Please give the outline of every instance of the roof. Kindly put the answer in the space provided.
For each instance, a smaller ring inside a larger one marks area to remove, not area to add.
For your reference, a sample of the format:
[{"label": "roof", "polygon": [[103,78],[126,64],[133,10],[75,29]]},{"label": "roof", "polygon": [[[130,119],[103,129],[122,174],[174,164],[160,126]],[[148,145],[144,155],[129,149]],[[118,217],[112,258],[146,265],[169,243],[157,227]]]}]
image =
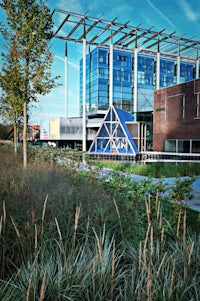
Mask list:
[{"label": "roof", "polygon": [[111,106],[104,118],[104,119],[99,129],[95,138],[90,146],[89,153],[104,153],[133,154],[135,155],[138,151],[137,147],[127,127],[126,122],[133,122],[133,118],[131,114],[118,108]]},{"label": "roof", "polygon": [[132,116],[129,112],[124,111],[118,108],[115,108],[115,110],[119,118],[120,122],[124,129],[128,137],[129,141],[131,144],[135,152],[137,153],[138,151],[137,147],[130,133],[126,124],[126,122],[134,122],[134,120]]},{"label": "roof", "polygon": [[54,33],[54,37],[66,41],[72,41],[82,43],[84,38],[88,44],[98,46],[109,47],[111,39],[115,48],[132,51],[136,48],[142,53],[155,54],[159,52],[164,56],[174,58],[180,56],[188,60],[195,60],[200,57],[198,56],[200,41],[195,39],[195,37],[187,38],[185,35],[177,36],[175,31],[170,33],[167,33],[165,28],[159,31],[155,31],[153,26],[145,29],[141,26],[142,24],[135,26],[130,25],[130,20],[124,23],[117,22],[117,17],[110,21],[103,19],[103,15],[101,15],[97,18],[89,16],[87,11],[84,15],[63,10],[55,9],[52,14],[54,23],[58,29]]}]

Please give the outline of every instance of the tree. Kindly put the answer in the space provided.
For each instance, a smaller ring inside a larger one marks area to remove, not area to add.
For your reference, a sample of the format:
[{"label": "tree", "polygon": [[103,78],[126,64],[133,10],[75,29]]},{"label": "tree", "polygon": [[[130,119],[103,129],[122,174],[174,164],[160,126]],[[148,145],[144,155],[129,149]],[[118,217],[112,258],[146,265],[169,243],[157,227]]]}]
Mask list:
[{"label": "tree", "polygon": [[[21,106],[23,103],[23,155],[24,167],[27,168],[27,112],[33,102],[37,101],[38,95],[44,95],[50,92],[56,85],[56,80],[58,77],[51,78],[51,67],[53,60],[53,55],[50,48],[50,40],[53,36],[53,24],[50,11],[44,0],[35,1],[31,0],[2,0],[1,7],[5,10],[7,18],[7,24],[1,27],[1,32],[8,43],[8,50],[7,54],[4,54],[4,60],[7,60],[7,66],[3,68],[0,80],[1,86],[7,96],[3,99],[5,103],[11,105],[12,110],[14,105]],[[11,66],[15,71],[14,76],[10,76]],[[5,84],[10,78],[9,84]]]},{"label": "tree", "polygon": [[11,43],[13,44],[8,53],[5,57],[4,54],[5,62],[2,68],[2,74],[0,77],[0,86],[2,87],[3,91],[2,95],[0,99],[0,111],[1,115],[13,125],[14,131],[14,150],[17,154],[17,148],[18,136],[17,134],[19,126],[22,122],[23,112],[23,100],[19,97],[18,92],[19,83],[20,79],[20,75],[18,65],[13,58],[14,58],[13,53],[15,43]]}]

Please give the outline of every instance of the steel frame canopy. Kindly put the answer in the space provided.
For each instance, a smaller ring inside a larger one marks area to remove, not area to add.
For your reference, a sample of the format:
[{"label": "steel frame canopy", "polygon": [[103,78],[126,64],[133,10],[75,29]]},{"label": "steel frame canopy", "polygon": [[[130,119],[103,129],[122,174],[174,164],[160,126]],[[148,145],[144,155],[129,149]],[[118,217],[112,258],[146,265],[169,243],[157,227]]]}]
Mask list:
[{"label": "steel frame canopy", "polygon": [[116,17],[111,21],[104,20],[102,15],[98,18],[88,16],[88,11],[85,15],[70,12],[58,9],[54,9],[52,13],[54,24],[59,24],[54,33],[54,38],[60,39],[66,41],[71,41],[77,43],[83,43],[83,39],[85,39],[87,44],[97,46],[108,48],[111,40],[114,48],[129,51],[133,51],[136,47],[140,53],[153,54],[154,56],[158,52],[165,57],[175,58],[179,55],[182,59],[186,59],[192,61],[199,59],[199,49],[200,41],[194,40],[194,36],[190,39],[185,37],[185,35],[180,36],[176,36],[174,32],[167,34],[164,29],[158,32],[153,30],[154,26],[147,29],[142,28],[140,23],[137,27],[129,25],[130,20],[125,23],[118,23]]}]

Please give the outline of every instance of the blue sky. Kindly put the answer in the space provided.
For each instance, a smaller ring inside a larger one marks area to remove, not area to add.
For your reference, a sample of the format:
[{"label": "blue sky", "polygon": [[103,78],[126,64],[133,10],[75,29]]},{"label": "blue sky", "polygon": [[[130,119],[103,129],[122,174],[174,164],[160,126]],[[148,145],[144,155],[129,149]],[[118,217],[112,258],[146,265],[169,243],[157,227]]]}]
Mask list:
[{"label": "blue sky", "polygon": [[[111,20],[117,17],[117,22],[124,23],[130,20],[129,25],[136,26],[142,23],[141,27],[146,28],[154,26],[153,30],[159,31],[165,28],[165,33],[169,33],[176,31],[175,35],[181,35],[185,34],[185,37],[190,38],[200,39],[200,11],[199,0],[122,0],[108,0],[104,1],[96,0],[57,0],[47,0],[47,3],[51,10],[55,8],[83,14],[89,11],[88,15],[97,18],[103,14],[103,19]],[[39,101],[32,110],[31,119],[31,124],[40,123],[40,119],[47,119],[55,117],[60,117],[65,115],[64,91],[64,57],[65,47],[64,42],[54,38],[51,43],[55,57],[52,69],[53,75],[60,75],[61,77],[59,81],[63,86],[53,89],[51,93],[43,97],[39,97]],[[82,56],[82,45],[68,43],[68,61],[69,65],[68,70],[69,77],[68,82],[68,116],[79,116],[79,62]],[[1,52],[3,48],[2,41],[0,41]],[[2,10],[0,12],[2,17]]]}]

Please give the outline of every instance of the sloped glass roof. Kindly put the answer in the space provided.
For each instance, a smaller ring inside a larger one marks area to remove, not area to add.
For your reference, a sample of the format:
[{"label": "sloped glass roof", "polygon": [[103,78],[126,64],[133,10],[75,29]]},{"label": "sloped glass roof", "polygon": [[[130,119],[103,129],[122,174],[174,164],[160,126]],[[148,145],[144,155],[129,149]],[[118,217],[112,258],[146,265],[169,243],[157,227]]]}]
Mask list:
[{"label": "sloped glass roof", "polygon": [[104,119],[95,138],[92,143],[88,152],[91,153],[111,153],[136,154],[138,151],[137,147],[127,127],[126,122],[134,122],[132,115],[129,113],[113,106],[111,106],[104,118]]}]

